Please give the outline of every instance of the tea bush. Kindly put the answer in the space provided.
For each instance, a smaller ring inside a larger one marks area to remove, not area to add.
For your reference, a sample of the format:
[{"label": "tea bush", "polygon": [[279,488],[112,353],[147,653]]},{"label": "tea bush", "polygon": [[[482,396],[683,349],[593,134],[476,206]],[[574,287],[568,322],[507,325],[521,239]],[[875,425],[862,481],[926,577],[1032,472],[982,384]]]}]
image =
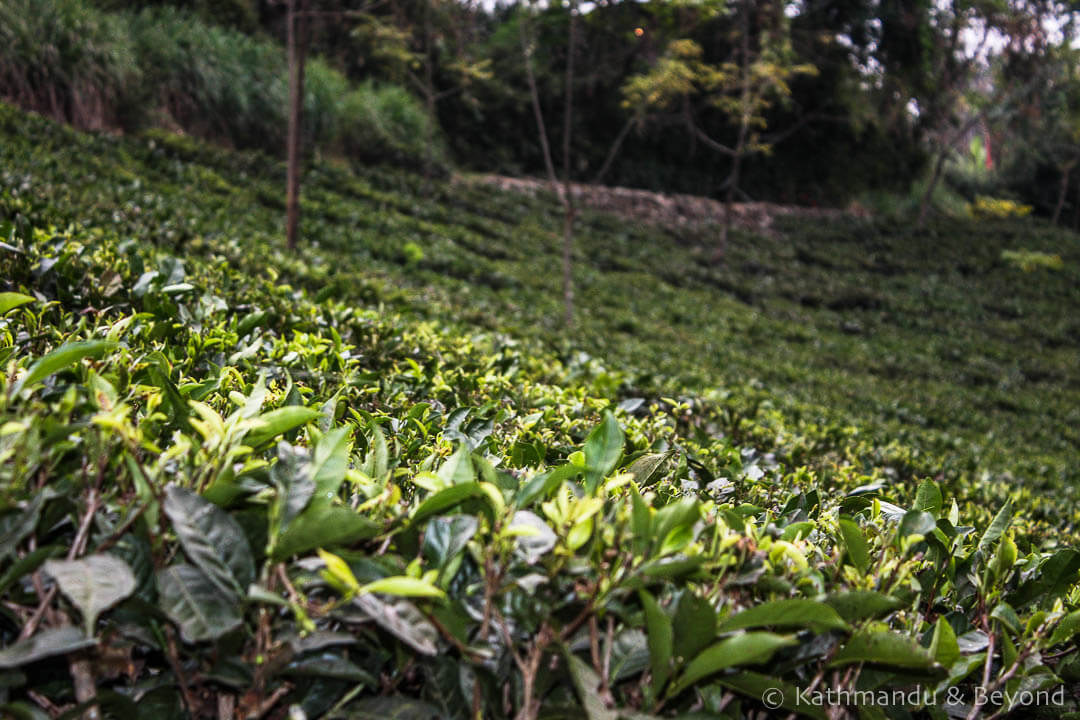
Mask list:
[{"label": "tea bush", "polygon": [[[787,241],[736,237],[728,270],[714,271],[664,233],[585,213],[578,265],[582,317],[571,332],[544,325],[558,304],[555,206],[452,183],[422,197],[425,179],[397,171],[316,164],[305,184],[304,248],[287,255],[280,240],[279,164],[259,154],[235,154],[160,132],[138,137],[87,136],[0,106],[0,486],[0,701],[13,718],[99,710],[116,717],[731,717],[780,712],[820,718],[857,709],[816,705],[814,690],[909,691],[891,708],[859,707],[862,716],[1020,713],[1057,717],[1074,710],[1080,595],[1068,428],[1050,426],[1069,413],[1073,261],[1036,289],[1016,284],[997,254],[1013,229],[942,225],[921,239],[863,223],[789,228]],[[1062,363],[1041,407],[1043,390],[1015,378],[1009,407],[995,417],[953,373],[995,373],[1014,358],[996,331],[1020,328]],[[982,342],[982,357],[918,380],[890,360],[900,343],[947,316],[956,345],[911,350],[912,373]],[[930,399],[968,422],[922,416],[896,396],[914,387],[935,389]],[[929,246],[936,266],[987,263],[978,286],[928,273]],[[981,307],[990,301],[1021,314],[1043,310],[1042,324],[995,325]],[[872,381],[855,366],[871,355],[896,365],[885,382]],[[1027,707],[1022,691],[1055,692],[1049,705]],[[979,424],[993,429],[1001,447],[977,447]],[[862,276],[884,268],[897,286],[871,286]],[[983,707],[974,700],[997,690],[1010,693]]]}]

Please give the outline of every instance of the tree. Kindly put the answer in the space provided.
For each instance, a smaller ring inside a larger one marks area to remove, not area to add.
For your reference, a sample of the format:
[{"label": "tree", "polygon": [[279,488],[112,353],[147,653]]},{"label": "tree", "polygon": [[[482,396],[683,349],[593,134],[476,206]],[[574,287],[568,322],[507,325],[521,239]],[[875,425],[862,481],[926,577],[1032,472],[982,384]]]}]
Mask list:
[{"label": "tree", "polygon": [[921,197],[915,228],[923,228],[932,208],[932,198],[954,149],[971,131],[990,120],[1000,120],[1015,112],[1046,79],[1049,65],[1046,61],[1049,48],[1047,18],[1056,15],[1058,10],[1052,3],[1022,0],[1006,2],[973,2],[969,0],[943,1],[919,4],[919,36],[924,38],[911,98],[916,107],[917,121],[931,149],[931,175]]},{"label": "tree", "polygon": [[[664,55],[648,72],[631,77],[624,86],[625,106],[629,108],[645,107],[654,116],[673,113],[691,138],[730,159],[730,171],[723,184],[725,212],[721,235],[714,250],[713,261],[722,261],[733,220],[732,207],[738,193],[744,160],[751,155],[770,152],[774,144],[788,137],[806,122],[807,116],[782,132],[765,135],[768,124],[767,111],[777,103],[787,101],[791,96],[790,81],[794,76],[817,72],[813,65],[797,63],[790,41],[787,2],[758,2],[741,0],[730,4],[727,10],[731,23],[729,56],[719,64],[707,63],[701,44],[686,38],[672,42]],[[705,128],[699,117],[704,109],[719,110],[732,131],[732,137],[722,142]]]},{"label": "tree", "polygon": [[[572,270],[572,258],[574,227],[577,211],[572,190],[571,154],[573,139],[573,109],[575,70],[574,60],[577,41],[577,27],[579,11],[577,0],[570,0],[567,31],[563,118],[563,180],[561,189],[556,173],[533,65],[535,42],[530,33],[528,23],[523,22],[520,26],[522,49],[531,102],[548,179],[553,191],[560,199],[564,212],[562,254],[562,266],[564,321],[567,326],[572,325],[574,292]],[[529,11],[536,0],[530,0]]]}]

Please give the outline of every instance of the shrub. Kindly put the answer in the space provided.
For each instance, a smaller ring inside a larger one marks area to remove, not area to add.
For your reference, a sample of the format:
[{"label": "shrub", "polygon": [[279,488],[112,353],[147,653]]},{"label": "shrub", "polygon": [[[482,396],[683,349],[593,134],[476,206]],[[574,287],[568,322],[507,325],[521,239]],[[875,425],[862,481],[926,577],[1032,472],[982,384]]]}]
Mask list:
[{"label": "shrub", "polygon": [[1031,272],[1041,268],[1053,270],[1060,270],[1064,268],[1064,262],[1060,255],[1028,250],[1006,250],[1001,253],[1001,259],[1019,268],[1025,272]]},{"label": "shrub", "polygon": [[[368,81],[349,93],[341,103],[341,148],[350,156],[365,160],[398,162],[416,167],[428,162],[440,165],[445,162],[445,154],[436,128],[429,128],[430,119],[421,104],[403,88],[391,85],[381,85]],[[434,144],[432,148],[425,148],[429,136]]]},{"label": "shrub", "polygon": [[1025,217],[1031,213],[1033,208],[1029,205],[1024,205],[1008,199],[995,198],[981,195],[976,197],[974,202],[968,206],[969,213],[974,217],[1002,219],[1014,217]]}]

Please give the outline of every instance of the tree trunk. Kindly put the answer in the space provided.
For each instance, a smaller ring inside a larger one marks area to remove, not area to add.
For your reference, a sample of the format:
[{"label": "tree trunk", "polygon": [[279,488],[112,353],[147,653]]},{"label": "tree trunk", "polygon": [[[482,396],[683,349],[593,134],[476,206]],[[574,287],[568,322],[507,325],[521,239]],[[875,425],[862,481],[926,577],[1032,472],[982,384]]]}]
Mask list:
[{"label": "tree trunk", "polygon": [[916,223],[916,229],[921,230],[924,228],[930,212],[932,203],[932,196],[941,178],[948,155],[948,148],[942,148],[939,152],[934,167],[934,171],[921,199],[919,212]]},{"label": "tree trunk", "polygon": [[724,260],[729,237],[733,224],[733,207],[741,173],[742,151],[741,142],[733,161],[732,170],[728,180],[724,198],[724,219],[719,238],[717,242],[711,259],[713,264],[722,264]]},{"label": "tree trunk", "polygon": [[563,145],[564,200],[563,273],[564,323],[569,327],[573,322],[573,302],[574,294],[572,270],[572,250],[576,210],[572,190],[571,155],[572,141],[574,62],[576,39],[577,13],[577,2],[572,0],[569,9],[570,14],[568,31],[567,60],[565,79],[565,103]]},{"label": "tree trunk", "polygon": [[426,91],[425,95],[428,120],[425,130],[424,179],[424,195],[430,194],[431,175],[433,168],[433,146],[436,117],[436,91],[434,85],[434,61],[432,55],[431,6],[432,0],[425,0],[424,13],[424,51],[425,55],[424,66]]},{"label": "tree trunk", "polygon": [[287,145],[287,220],[286,227],[287,247],[291,250],[297,248],[300,210],[299,200],[302,153],[302,123],[304,92],[304,72],[306,49],[306,19],[305,14],[308,0],[290,0],[287,18],[287,34],[289,77],[289,111]]},{"label": "tree trunk", "polygon": [[600,184],[604,177],[610,169],[619,153],[623,144],[633,127],[638,118],[636,110],[633,116],[626,122],[613,142],[605,159],[602,165],[595,175],[592,182],[594,184]]},{"label": "tree trunk", "polygon": [[1057,201],[1051,221],[1051,226],[1057,226],[1066,200],[1070,177],[1071,172],[1074,164],[1070,164],[1062,169],[1062,174]]}]

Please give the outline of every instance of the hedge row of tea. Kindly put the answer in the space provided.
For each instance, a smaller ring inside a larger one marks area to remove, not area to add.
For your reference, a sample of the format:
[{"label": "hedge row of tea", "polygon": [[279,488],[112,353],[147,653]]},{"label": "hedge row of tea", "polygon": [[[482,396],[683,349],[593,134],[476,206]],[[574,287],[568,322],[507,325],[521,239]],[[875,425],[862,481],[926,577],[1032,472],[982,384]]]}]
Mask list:
[{"label": "hedge row of tea", "polygon": [[[260,157],[225,155],[162,135],[124,140],[79,135],[4,109],[3,177],[0,312],[0,712],[15,717],[74,717],[88,711],[114,717],[719,718],[778,712],[821,718],[844,711],[826,703],[838,689],[874,692],[850,712],[866,717],[1024,712],[1056,717],[1075,709],[1080,560],[1065,488],[1052,496],[953,466],[913,441],[882,443],[752,388],[705,394],[670,379],[636,380],[498,331],[529,323],[530,309],[496,320],[497,292],[478,283],[504,277],[522,303],[541,292],[510,273],[505,259],[452,252],[477,237],[504,231],[475,208],[461,226],[462,211],[410,197],[418,178],[373,175],[393,194],[335,167],[313,172],[307,230],[327,242],[290,258],[269,240],[279,218],[268,199],[275,167]],[[543,233],[524,224],[503,252],[525,255]],[[430,289],[392,289],[404,262]],[[326,230],[372,224],[356,248]],[[519,200],[496,195],[483,210],[497,217]],[[417,249],[395,260],[409,236]],[[236,185],[217,172],[228,162]]]}]

